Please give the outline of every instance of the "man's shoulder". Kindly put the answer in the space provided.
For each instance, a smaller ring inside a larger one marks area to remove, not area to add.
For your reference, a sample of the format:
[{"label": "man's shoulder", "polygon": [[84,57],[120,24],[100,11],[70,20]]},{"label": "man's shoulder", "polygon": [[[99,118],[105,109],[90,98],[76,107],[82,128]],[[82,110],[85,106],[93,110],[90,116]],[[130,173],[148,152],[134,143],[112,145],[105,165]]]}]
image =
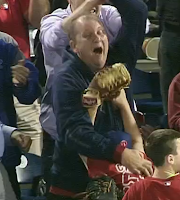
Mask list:
[{"label": "man's shoulder", "polygon": [[170,85],[169,89],[170,93],[172,91],[180,91],[180,73],[176,75],[172,81]]},{"label": "man's shoulder", "polygon": [[78,71],[76,69],[75,71],[76,62],[75,62],[72,60],[67,60],[63,62],[61,66],[61,68],[55,76],[56,82],[61,82],[61,84],[64,83],[68,83],[66,82],[70,83],[78,81],[77,78]]},{"label": "man's shoulder", "polygon": [[120,15],[116,7],[109,5],[102,5],[101,9],[100,18],[106,19],[107,20],[111,20],[108,18],[115,17],[120,17]]},{"label": "man's shoulder", "polygon": [[120,14],[117,9],[113,6],[109,5],[103,5],[101,9],[100,18],[107,32],[108,37],[111,44],[114,40],[115,40],[118,34],[120,29],[122,26],[122,20]]},{"label": "man's shoulder", "polygon": [[101,12],[118,12],[117,8],[111,5],[102,5],[101,10]]},{"label": "man's shoulder", "polygon": [[53,16],[56,16],[64,18],[69,16],[71,13],[70,7],[69,6],[65,9],[59,8],[54,11],[49,15]]},{"label": "man's shoulder", "polygon": [[180,73],[178,73],[175,77],[173,81],[176,82],[178,82],[180,85]]},{"label": "man's shoulder", "polygon": [[3,32],[0,32],[0,45],[13,45],[14,47],[18,47],[18,46],[17,42],[13,39],[14,38],[9,35]]}]

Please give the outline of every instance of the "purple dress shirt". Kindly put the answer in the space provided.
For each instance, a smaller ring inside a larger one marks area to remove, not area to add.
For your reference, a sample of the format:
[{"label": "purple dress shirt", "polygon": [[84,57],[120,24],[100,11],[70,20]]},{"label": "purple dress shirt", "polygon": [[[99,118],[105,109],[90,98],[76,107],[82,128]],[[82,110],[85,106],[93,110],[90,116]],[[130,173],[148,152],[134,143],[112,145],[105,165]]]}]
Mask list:
[{"label": "purple dress shirt", "polygon": [[[40,39],[42,44],[45,61],[45,66],[47,74],[47,80],[46,85],[45,94],[42,101],[41,110],[40,121],[43,128],[46,132],[50,134],[53,139],[57,139],[56,121],[51,103],[51,88],[53,81],[54,74],[57,74],[61,66],[62,62],[62,58],[63,50],[69,45],[69,41],[68,36],[63,30],[61,26],[62,21],[72,13],[69,5],[66,9],[58,9],[51,14],[44,17],[41,22],[41,28]],[[122,25],[121,17],[119,13],[115,7],[107,5],[102,5],[100,15],[99,17],[102,22],[107,33],[110,45],[115,40],[119,32]]]}]

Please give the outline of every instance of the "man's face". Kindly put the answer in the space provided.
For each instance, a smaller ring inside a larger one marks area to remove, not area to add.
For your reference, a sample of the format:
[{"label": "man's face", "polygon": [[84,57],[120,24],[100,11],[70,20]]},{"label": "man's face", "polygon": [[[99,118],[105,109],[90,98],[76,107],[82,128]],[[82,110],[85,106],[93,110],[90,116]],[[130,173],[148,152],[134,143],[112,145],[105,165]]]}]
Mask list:
[{"label": "man's face", "polygon": [[174,167],[176,172],[180,172],[180,138],[175,141],[177,149],[177,151],[176,149],[177,155],[174,155]]},{"label": "man's face", "polygon": [[[85,0],[68,0],[69,3],[71,7],[72,12],[78,8]],[[101,6],[100,5],[95,7],[94,7],[91,12],[95,14],[99,15]]]},{"label": "man's face", "polygon": [[104,29],[101,24],[94,20],[85,21],[81,20],[81,21],[77,23],[77,28],[78,26],[77,33],[75,39],[75,41],[73,41],[73,45],[71,45],[75,53],[79,56],[82,61],[90,67],[93,71],[97,71],[104,67],[104,66],[106,62],[108,50],[108,39]]}]

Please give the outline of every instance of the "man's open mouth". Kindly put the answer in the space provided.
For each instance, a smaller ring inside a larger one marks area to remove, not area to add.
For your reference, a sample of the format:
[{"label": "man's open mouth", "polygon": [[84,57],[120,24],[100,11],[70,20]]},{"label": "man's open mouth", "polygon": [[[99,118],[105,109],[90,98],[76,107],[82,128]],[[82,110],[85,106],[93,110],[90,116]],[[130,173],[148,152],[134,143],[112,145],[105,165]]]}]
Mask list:
[{"label": "man's open mouth", "polygon": [[103,50],[103,48],[101,47],[98,47],[94,48],[93,52],[96,54],[102,54]]}]

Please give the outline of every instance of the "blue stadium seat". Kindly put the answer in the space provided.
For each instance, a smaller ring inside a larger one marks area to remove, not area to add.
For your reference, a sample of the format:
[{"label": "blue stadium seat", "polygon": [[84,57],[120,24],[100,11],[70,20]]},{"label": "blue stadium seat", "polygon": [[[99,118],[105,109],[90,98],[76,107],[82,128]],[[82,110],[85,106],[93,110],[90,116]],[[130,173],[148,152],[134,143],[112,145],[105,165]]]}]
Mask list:
[{"label": "blue stadium seat", "polygon": [[134,98],[135,99],[138,110],[139,111],[143,113],[155,113],[161,115],[163,114],[162,99],[161,100],[160,88],[159,77],[159,73],[152,73],[146,72],[136,69],[135,69],[133,77],[133,83],[132,81],[133,86],[133,90]]}]

